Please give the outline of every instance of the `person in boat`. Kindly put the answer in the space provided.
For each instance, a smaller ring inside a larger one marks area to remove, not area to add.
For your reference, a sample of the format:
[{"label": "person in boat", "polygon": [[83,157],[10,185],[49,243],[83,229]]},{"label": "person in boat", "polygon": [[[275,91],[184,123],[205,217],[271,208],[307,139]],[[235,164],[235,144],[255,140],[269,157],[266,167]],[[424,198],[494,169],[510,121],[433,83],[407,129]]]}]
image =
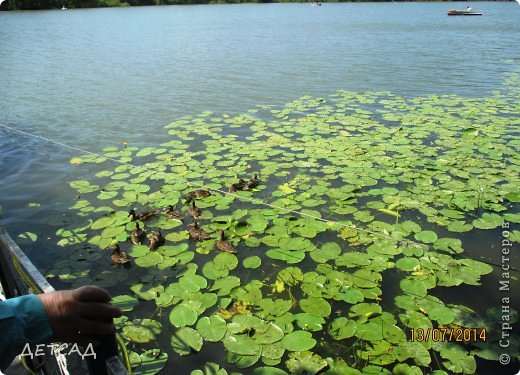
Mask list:
[{"label": "person in boat", "polygon": [[0,330],[2,334],[0,338],[0,370],[5,370],[16,356],[23,351],[27,344],[34,345],[46,343],[51,340],[62,342],[74,342],[80,345],[87,345],[95,341],[88,335],[97,334],[110,334],[116,330],[111,319],[109,323],[100,322],[99,318],[111,318],[119,317],[123,314],[119,308],[109,303],[111,296],[106,290],[95,286],[85,286],[78,289],[59,291],[37,295],[31,294],[8,299],[0,303]]},{"label": "person in boat", "polygon": [[466,11],[471,12],[472,10],[472,9],[468,4]]}]

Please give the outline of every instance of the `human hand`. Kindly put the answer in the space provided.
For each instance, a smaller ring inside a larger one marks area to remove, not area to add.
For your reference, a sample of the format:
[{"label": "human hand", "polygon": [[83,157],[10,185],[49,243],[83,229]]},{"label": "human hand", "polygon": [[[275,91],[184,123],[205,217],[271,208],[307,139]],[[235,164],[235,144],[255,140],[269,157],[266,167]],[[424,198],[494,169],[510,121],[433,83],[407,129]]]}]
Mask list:
[{"label": "human hand", "polygon": [[72,290],[60,291],[38,295],[47,313],[48,319],[54,333],[53,339],[66,342],[75,342],[81,345],[86,345],[94,341],[89,335],[110,334],[116,330],[112,322],[112,318],[119,317],[123,314],[119,308],[110,304],[111,296],[106,290],[95,286],[85,286],[80,288]]}]

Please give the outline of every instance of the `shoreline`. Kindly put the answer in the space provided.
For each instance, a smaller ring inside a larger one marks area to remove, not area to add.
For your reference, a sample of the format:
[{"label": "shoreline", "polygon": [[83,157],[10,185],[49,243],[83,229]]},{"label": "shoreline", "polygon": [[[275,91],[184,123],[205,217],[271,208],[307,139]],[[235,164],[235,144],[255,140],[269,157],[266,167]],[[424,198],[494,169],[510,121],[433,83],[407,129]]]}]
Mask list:
[{"label": "shoreline", "polygon": [[[51,10],[93,9],[102,8],[142,7],[157,6],[169,6],[212,5],[247,4],[259,4],[306,3],[310,5],[317,1],[298,0],[280,1],[268,1],[264,0],[254,1],[228,0],[194,0],[173,0],[176,2],[162,2],[167,0],[65,0],[47,0],[49,6],[33,7],[29,4],[23,4],[25,0],[5,0],[0,7],[0,11],[4,12],[11,11],[28,11]],[[340,0],[338,1],[322,1],[321,4],[334,3],[386,3],[395,2],[402,3],[421,2],[428,3],[432,2],[441,3],[450,3],[454,2],[465,3],[471,2],[467,0],[421,0],[417,1],[405,0],[383,0],[379,1],[349,0]],[[472,0],[471,3],[490,2],[514,2],[517,0]],[[24,5],[20,7],[20,2]]]}]

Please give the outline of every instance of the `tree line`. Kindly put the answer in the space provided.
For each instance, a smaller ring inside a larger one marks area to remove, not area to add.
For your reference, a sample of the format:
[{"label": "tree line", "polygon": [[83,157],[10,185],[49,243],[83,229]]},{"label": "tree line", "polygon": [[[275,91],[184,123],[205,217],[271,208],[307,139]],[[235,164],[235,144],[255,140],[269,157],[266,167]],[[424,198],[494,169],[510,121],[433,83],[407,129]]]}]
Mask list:
[{"label": "tree line", "polygon": [[[80,8],[111,7],[136,6],[165,5],[203,4],[245,3],[261,3],[284,2],[312,2],[313,0],[249,0],[6,0],[0,5],[0,10],[29,10],[52,9],[58,9],[64,7],[69,9]],[[344,0],[327,0],[327,2],[336,2]]]}]

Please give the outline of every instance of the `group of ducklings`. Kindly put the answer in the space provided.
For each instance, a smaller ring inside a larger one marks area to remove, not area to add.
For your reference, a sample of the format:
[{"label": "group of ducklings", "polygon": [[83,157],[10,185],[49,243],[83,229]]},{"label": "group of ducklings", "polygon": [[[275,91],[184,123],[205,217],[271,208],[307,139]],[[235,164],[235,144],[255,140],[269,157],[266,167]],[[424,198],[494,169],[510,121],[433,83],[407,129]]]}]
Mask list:
[{"label": "group of ducklings", "polygon": [[[200,208],[196,207],[194,198],[203,198],[209,196],[210,192],[206,190],[198,190],[188,193],[191,199],[191,205],[188,210],[188,214],[194,219],[188,226],[188,231],[190,239],[200,241],[211,239],[211,235],[204,230],[205,229],[200,228],[197,219],[201,218],[201,212]],[[219,237],[216,241],[216,245],[218,249],[225,252],[236,253],[237,251],[231,242],[225,238],[224,232],[221,230],[219,230]]]},{"label": "group of ducklings", "polygon": [[[201,216],[202,213],[200,208],[196,206],[195,199],[208,197],[212,194],[209,190],[201,189],[189,192],[187,202],[189,205],[187,212],[194,220],[188,226],[189,237],[193,240],[206,240],[211,239],[211,235],[207,233],[204,229],[200,228],[197,221]],[[129,212],[130,220],[135,222],[135,228],[131,233],[131,242],[137,245],[141,245],[146,241],[147,235],[145,230],[141,228],[138,221],[147,221],[161,212],[159,209],[137,212],[133,208]],[[113,265],[124,265],[129,263],[130,259],[126,253],[122,251],[118,244],[113,244],[109,248]],[[225,236],[224,231],[218,230],[219,236],[216,242],[217,249],[224,252],[236,253],[237,251],[233,245]],[[165,243],[165,239],[159,230],[154,230],[148,238],[150,250],[155,250]],[[254,178],[248,181],[240,180],[239,184],[233,184],[236,190],[249,190],[257,186],[259,182],[256,174]],[[184,222],[184,215],[170,204],[163,213],[168,218]]]},{"label": "group of ducklings", "polygon": [[[161,210],[153,210],[145,211],[138,213],[133,209],[128,212],[131,220],[136,222],[135,224],[136,228],[131,232],[131,241],[133,244],[140,245],[144,242],[147,237],[145,230],[141,228],[138,221],[144,221],[148,220],[159,213]],[[166,241],[159,230],[153,230],[149,238],[149,248],[154,251]]]},{"label": "group of ducklings", "polygon": [[260,184],[260,179],[259,181],[258,177],[256,173],[250,180],[245,180],[241,178],[238,182],[231,185],[228,191],[231,193],[239,191],[246,191],[251,190],[255,188]]}]

